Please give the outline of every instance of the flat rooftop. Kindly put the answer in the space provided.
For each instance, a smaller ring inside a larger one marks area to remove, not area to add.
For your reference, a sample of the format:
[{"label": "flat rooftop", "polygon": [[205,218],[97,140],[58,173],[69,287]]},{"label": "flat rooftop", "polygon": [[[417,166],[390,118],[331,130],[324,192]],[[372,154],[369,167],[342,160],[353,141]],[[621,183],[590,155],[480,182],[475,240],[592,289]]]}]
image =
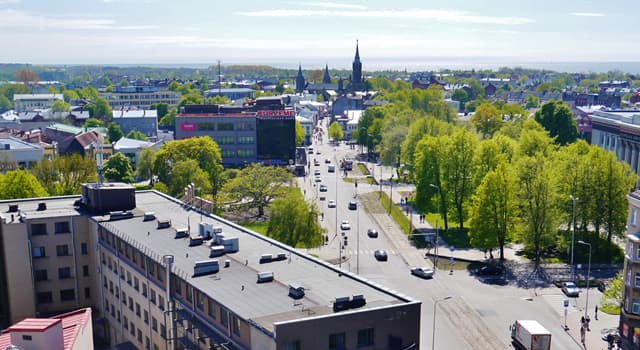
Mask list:
[{"label": "flat rooftop", "polygon": [[[310,318],[333,314],[333,303],[336,297],[350,297],[361,293],[366,300],[366,305],[352,311],[389,307],[393,305],[414,302],[413,299],[352,274],[302,252],[218,217],[197,212],[179,201],[155,191],[137,191],[136,196],[136,207],[132,218],[108,222],[109,216],[95,216],[91,218],[161,264],[163,255],[174,255],[174,263],[172,272],[208,295],[243,319],[250,320],[269,331],[273,331],[273,323]],[[238,237],[240,251],[215,258],[221,263],[219,273],[193,278],[194,264],[199,261],[209,260],[210,249],[208,240],[203,245],[190,247],[188,238],[175,239],[175,229],[190,228],[190,235],[198,235],[200,221],[221,227],[225,237]],[[74,196],[14,201],[0,201],[0,212],[6,219],[9,204],[18,204],[27,218],[61,215],[81,215],[73,207],[73,202],[80,197]],[[157,229],[157,220],[143,221],[143,212],[154,212],[157,219],[163,220],[171,219],[172,229]],[[289,283],[295,283],[305,288],[305,296],[295,301],[289,295]],[[286,259],[260,264],[260,255],[286,253]],[[257,283],[258,272],[274,272],[274,282]],[[38,202],[47,202],[47,211],[37,211]],[[230,261],[230,267],[224,267],[225,259]]]}]

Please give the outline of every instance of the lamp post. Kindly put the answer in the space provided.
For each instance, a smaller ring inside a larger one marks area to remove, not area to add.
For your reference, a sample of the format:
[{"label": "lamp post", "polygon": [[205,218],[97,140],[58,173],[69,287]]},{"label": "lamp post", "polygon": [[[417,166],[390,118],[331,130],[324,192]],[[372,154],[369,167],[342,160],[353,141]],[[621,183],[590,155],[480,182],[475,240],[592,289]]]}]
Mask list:
[{"label": "lamp post", "polygon": [[591,243],[585,242],[579,239],[578,243],[580,244],[587,245],[589,248],[588,272],[587,276],[586,293],[585,318],[587,318],[587,314],[589,297],[589,286],[590,274],[591,254],[591,250],[592,246]]},{"label": "lamp post", "polygon": [[391,215],[392,207],[392,197],[393,179],[393,173],[390,178],[390,185],[389,202],[389,215]]},{"label": "lamp post", "polygon": [[451,299],[452,297],[453,296],[448,296],[443,298],[434,300],[433,322],[432,327],[432,350],[436,349],[435,348],[435,334],[436,316],[437,306],[439,302]]},{"label": "lamp post", "polygon": [[434,262],[434,276],[437,269],[438,251],[438,240],[439,232],[440,210],[440,202],[441,198],[440,187],[434,184],[430,184],[430,186],[437,189],[438,193],[438,200],[437,204],[438,218],[436,224],[436,235],[434,245],[434,251],[435,255]]},{"label": "lamp post", "polygon": [[571,272],[572,280],[575,281],[575,277],[574,258],[574,250],[575,228],[576,226],[575,221],[575,203],[578,198],[577,198],[570,194],[570,198],[572,202],[572,231],[571,252],[571,259],[570,263],[571,267]]},{"label": "lamp post", "polygon": [[[335,227],[336,237],[338,234],[338,213],[337,206],[338,200],[337,193],[338,175],[338,171],[335,171],[335,199],[336,197],[335,204],[335,209],[334,207],[335,213]],[[339,241],[340,241],[339,248],[339,268],[341,268],[342,256],[342,244],[341,237],[338,237]]]},{"label": "lamp post", "polygon": [[357,241],[357,248],[356,246],[357,251],[356,255],[357,259],[357,274],[359,274],[359,257],[360,253],[359,246],[359,238],[360,234],[359,227],[359,219],[360,203],[356,201],[357,223],[356,235]]}]

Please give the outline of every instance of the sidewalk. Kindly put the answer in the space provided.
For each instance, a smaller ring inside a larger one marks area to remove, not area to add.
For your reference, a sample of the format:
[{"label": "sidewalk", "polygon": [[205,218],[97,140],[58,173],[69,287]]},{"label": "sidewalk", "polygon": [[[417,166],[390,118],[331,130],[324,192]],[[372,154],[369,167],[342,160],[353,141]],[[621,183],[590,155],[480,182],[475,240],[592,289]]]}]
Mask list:
[{"label": "sidewalk", "polygon": [[[597,320],[595,319],[594,312],[595,304],[589,306],[588,314],[590,318],[589,329],[585,334],[585,343],[581,345],[580,325],[581,319],[584,315],[584,303],[567,315],[567,332],[579,347],[583,349],[607,349],[607,342],[601,338],[609,333],[615,333],[619,322],[619,315],[610,315],[599,311]],[[599,296],[599,292],[591,290],[590,296]],[[599,304],[600,298],[598,297],[594,300]],[[564,325],[564,317],[561,317],[562,322]]]}]

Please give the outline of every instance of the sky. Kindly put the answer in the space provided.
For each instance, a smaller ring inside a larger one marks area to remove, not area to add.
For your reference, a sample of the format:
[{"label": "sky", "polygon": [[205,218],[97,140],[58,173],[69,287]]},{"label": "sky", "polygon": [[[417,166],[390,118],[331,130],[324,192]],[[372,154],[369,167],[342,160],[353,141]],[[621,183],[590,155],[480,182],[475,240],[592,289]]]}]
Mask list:
[{"label": "sky", "polygon": [[508,63],[529,62],[549,62],[640,61],[640,47],[637,43],[637,24],[640,0],[621,0],[614,2],[579,0],[415,0],[323,1],[245,0],[0,0],[0,63],[62,64],[178,64],[215,63],[218,59],[224,64],[242,63],[269,64],[284,62],[299,64],[310,69],[327,64],[331,67],[347,67],[352,61],[357,39],[364,69],[368,69],[367,62],[465,62],[498,61]]}]

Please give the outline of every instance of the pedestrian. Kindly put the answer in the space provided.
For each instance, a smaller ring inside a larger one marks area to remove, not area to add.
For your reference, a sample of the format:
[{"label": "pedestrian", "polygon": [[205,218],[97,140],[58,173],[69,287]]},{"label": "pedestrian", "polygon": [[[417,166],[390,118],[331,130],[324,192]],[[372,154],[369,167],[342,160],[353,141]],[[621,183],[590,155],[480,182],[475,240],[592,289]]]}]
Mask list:
[{"label": "pedestrian", "polygon": [[585,320],[584,316],[581,316],[581,325],[584,325],[585,321]]},{"label": "pedestrian", "polygon": [[598,306],[596,303],[595,310],[595,319],[598,320]]}]

